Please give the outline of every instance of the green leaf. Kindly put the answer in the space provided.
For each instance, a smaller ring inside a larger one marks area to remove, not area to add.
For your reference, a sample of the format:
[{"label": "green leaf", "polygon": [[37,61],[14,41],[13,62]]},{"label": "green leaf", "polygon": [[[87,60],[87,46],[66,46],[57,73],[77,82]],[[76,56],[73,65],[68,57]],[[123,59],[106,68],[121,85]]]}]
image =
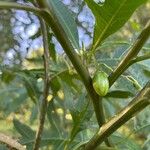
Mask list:
[{"label": "green leaf", "polygon": [[37,86],[37,79],[36,78],[31,76],[30,74],[22,72],[17,72],[16,74],[20,77],[23,82],[24,85],[26,89],[29,96],[30,96],[31,100],[33,100],[34,103],[36,103],[39,96],[39,90]]},{"label": "green leaf", "polygon": [[116,91],[112,91],[108,93],[105,97],[119,98],[127,98],[135,96],[134,95],[134,94],[128,91],[114,90]]},{"label": "green leaf", "polygon": [[87,98],[85,94],[82,94],[79,98],[75,104],[74,103],[71,109],[70,107],[70,112],[72,116],[74,124],[73,123],[73,127],[71,131],[71,134],[70,137],[72,141],[78,133],[83,130],[87,128],[88,122],[92,116],[93,114],[93,109],[91,107],[89,99]]},{"label": "green leaf", "polygon": [[150,71],[145,69],[144,68],[143,72],[145,76],[150,78]]},{"label": "green leaf", "polygon": [[[55,131],[51,130],[44,130],[41,137],[40,148],[45,146],[46,147],[47,145],[47,148],[52,145],[53,149],[56,150],[60,150],[64,149],[64,145],[67,140],[65,136],[61,136],[57,135]],[[33,145],[35,140],[35,137],[32,136],[31,138],[28,138],[24,136],[21,139],[21,144],[25,145],[27,146],[27,150],[31,150],[33,149]]]},{"label": "green leaf", "polygon": [[34,86],[35,88],[33,81],[31,79],[27,79],[27,81],[25,78],[24,83],[24,84],[26,88],[28,94],[35,104],[37,101],[37,97],[36,92]]},{"label": "green leaf", "polygon": [[49,121],[51,126],[51,130],[55,131],[55,135],[61,135],[62,132],[60,124],[60,119],[56,113],[53,112],[55,112],[54,107],[54,103],[52,99],[48,104],[47,115],[47,117]]},{"label": "green leaf", "polygon": [[140,86],[144,86],[147,82],[148,80],[149,82],[149,78],[150,77],[146,76],[145,77],[144,70],[150,70],[150,67],[147,66],[143,63],[141,62],[133,65],[128,69],[130,73],[132,76],[132,77],[136,78],[134,79],[138,81],[136,82],[138,82]]},{"label": "green leaf", "polygon": [[105,0],[105,3],[102,5],[100,5],[96,3],[92,0],[85,0],[85,1],[90,9],[91,9],[94,15],[96,20],[94,32],[93,49],[97,48],[102,41],[122,27],[131,16],[136,9],[138,7],[142,4],[146,2],[148,0],[136,0],[136,3],[135,0]]},{"label": "green leaf", "polygon": [[[21,144],[26,145],[28,150],[31,150],[33,146],[33,144],[35,137],[36,133],[28,126],[20,122],[19,120],[15,119],[13,121],[15,129],[22,135],[20,142]],[[26,142],[27,140],[31,142],[27,143]]]},{"label": "green leaf", "polygon": [[[64,149],[65,143],[67,140],[64,138],[60,137],[56,137],[52,135],[51,135],[44,137],[43,135],[41,139],[41,143],[40,147],[42,147],[47,146],[47,147],[51,145],[53,146],[53,150],[60,150]],[[24,139],[24,141],[22,143],[28,146],[30,146],[30,147],[26,149],[28,150],[32,150],[33,142],[34,144],[34,139],[30,140],[31,139]]]},{"label": "green leaf", "polygon": [[77,143],[72,149],[73,150],[79,150],[82,146],[86,144],[88,142],[83,141],[85,142],[81,142],[81,141]]},{"label": "green leaf", "polygon": [[15,92],[18,92],[19,96],[16,98],[14,98],[12,102],[9,102],[7,108],[8,114],[12,112],[14,112],[20,110],[21,110],[22,107],[20,107],[24,105],[27,98],[28,97],[24,89],[21,93],[18,89],[18,91]]},{"label": "green leaf", "polygon": [[15,79],[15,73],[14,75],[13,71],[9,70],[4,70],[2,73],[1,80],[2,78],[2,81],[8,84],[12,81],[13,81],[14,77]]},{"label": "green leaf", "polygon": [[50,81],[50,86],[54,96],[58,94],[56,93],[60,90],[61,86],[60,82],[59,81],[57,76],[56,76],[51,80]]},{"label": "green leaf", "polygon": [[72,72],[71,73],[68,69],[64,69],[66,70],[60,71],[58,72],[53,75],[50,81],[50,85],[51,89],[52,90],[54,95],[56,95],[59,90],[60,90],[61,86],[60,80],[61,81],[63,81],[69,86],[77,91],[78,91],[82,90],[75,84],[74,79],[78,80],[80,79],[78,75],[76,73]]},{"label": "green leaf", "polygon": [[56,150],[60,150],[64,149],[65,142],[67,141],[66,136],[66,135],[61,136],[56,133],[58,132],[51,130],[52,131],[48,130],[44,130],[44,133],[43,131],[41,142],[41,146],[52,145],[53,145],[53,149]]},{"label": "green leaf", "polygon": [[[28,150],[32,149],[34,142],[36,133],[28,126],[22,123],[18,120],[14,119],[13,122],[15,127],[18,132],[22,135],[21,140],[20,142],[24,145],[26,145]],[[41,144],[40,142],[40,147],[45,146],[51,144],[55,147],[55,149],[59,147],[59,145],[63,145],[63,147],[66,140],[64,137],[60,137],[54,130],[49,131],[51,132],[47,131],[45,131],[42,133]]]},{"label": "green leaf", "polygon": [[19,120],[15,119],[13,121],[15,129],[24,137],[30,139],[34,138],[35,136],[35,132],[28,126],[20,122]]},{"label": "green leaf", "polygon": [[[145,124],[141,127],[137,128],[134,132],[135,133],[148,133],[149,130],[150,132],[150,123],[148,124],[145,125]],[[140,115],[140,117],[141,117],[141,116]],[[146,119],[147,119],[147,118],[146,117]]]},{"label": "green leaf", "polygon": [[111,141],[112,139],[114,146],[115,144],[117,148],[124,150],[142,150],[142,149],[138,143],[137,144],[136,140],[133,140],[129,138],[118,135],[112,135],[111,137]]},{"label": "green leaf", "polygon": [[73,98],[73,94],[71,88],[63,81],[61,82],[64,94],[64,100],[65,100],[64,104],[65,108],[70,110],[73,109],[74,105]]},{"label": "green leaf", "polygon": [[[69,149],[72,150],[78,150],[82,149],[87,142],[92,138],[97,131],[97,128],[94,122],[92,124],[92,120],[89,124],[89,122],[87,123],[87,127],[79,133],[78,134],[75,138],[74,140],[69,146]],[[90,128],[89,126],[90,123]],[[77,143],[72,143],[75,142]]]},{"label": "green leaf", "polygon": [[131,80],[129,80],[129,78],[125,76],[120,76],[117,81],[116,84],[113,85],[113,88],[116,90],[117,89],[125,91],[128,91],[134,94],[136,94],[137,90],[137,89]]},{"label": "green leaf", "polygon": [[100,146],[95,149],[96,150],[119,150],[113,147],[112,148],[110,147],[104,146]]},{"label": "green leaf", "polygon": [[36,105],[34,105],[31,110],[30,123],[33,124],[34,122],[38,117],[37,118],[38,114],[38,106]]},{"label": "green leaf", "polygon": [[48,34],[49,43],[49,47],[50,57],[54,60],[52,61],[56,62],[56,54],[55,45],[56,44],[52,43],[52,40],[53,34],[51,33]]},{"label": "green leaf", "polygon": [[68,36],[74,47],[74,48],[78,50],[79,48],[79,39],[78,35],[77,26],[75,22],[75,15],[73,15],[73,11],[72,13],[60,0],[47,0],[48,4],[48,7],[51,9],[53,9],[53,14],[54,12],[60,22],[63,28]]},{"label": "green leaf", "polygon": [[67,85],[70,86],[71,89],[71,87],[76,89],[78,91],[82,90],[75,84],[74,79],[79,80],[80,79],[78,75],[79,74],[73,73],[75,72],[71,72],[68,70],[65,71],[59,74],[59,78],[63,81],[66,82]]},{"label": "green leaf", "polygon": [[119,59],[117,58],[104,58],[102,59],[98,59],[97,62],[101,64],[103,63],[104,64],[110,67],[110,68],[114,68],[117,64],[119,61]]}]

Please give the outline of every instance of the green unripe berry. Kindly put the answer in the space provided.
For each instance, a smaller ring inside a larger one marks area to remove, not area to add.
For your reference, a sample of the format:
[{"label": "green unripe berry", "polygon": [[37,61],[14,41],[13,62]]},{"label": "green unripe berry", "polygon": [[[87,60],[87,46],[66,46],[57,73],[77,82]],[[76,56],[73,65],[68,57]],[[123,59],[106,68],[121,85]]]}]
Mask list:
[{"label": "green unripe berry", "polygon": [[97,94],[101,95],[99,96],[104,96],[108,93],[109,87],[109,82],[108,77],[106,73],[101,71],[97,71],[94,76],[93,79],[93,87]]}]

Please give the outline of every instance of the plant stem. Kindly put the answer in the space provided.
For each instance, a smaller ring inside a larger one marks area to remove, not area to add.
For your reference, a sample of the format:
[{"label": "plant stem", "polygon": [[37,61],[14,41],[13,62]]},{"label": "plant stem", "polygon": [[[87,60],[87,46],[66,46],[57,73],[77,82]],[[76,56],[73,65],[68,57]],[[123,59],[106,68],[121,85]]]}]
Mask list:
[{"label": "plant stem", "polygon": [[47,27],[44,21],[45,20],[40,19],[41,26],[42,30],[43,37],[44,53],[44,75],[45,73],[44,81],[44,85],[43,98],[41,106],[40,115],[40,119],[39,126],[37,132],[35,141],[33,150],[38,150],[40,146],[41,138],[43,131],[45,119],[46,114],[47,110],[47,106],[48,102],[47,99],[49,92],[49,53],[48,38],[47,39],[48,35],[48,32]]},{"label": "plant stem", "polygon": [[[149,37],[150,35],[150,20],[142,31],[138,38],[137,38],[135,42],[132,46],[129,51],[124,58],[119,64],[118,66],[112,73],[109,77],[110,88],[113,84],[124,71],[131,65],[135,62],[137,61],[141,61],[149,58],[149,56],[145,56],[141,58],[135,58]],[[97,147],[97,145],[101,144],[105,139],[106,138],[117,129],[132,117],[131,112],[136,108],[136,111],[140,110],[140,106],[139,109],[136,104],[136,107],[131,107],[130,108],[129,112],[125,113],[124,115],[125,110],[126,112],[127,110],[125,107],[117,116],[113,118],[107,123],[103,126],[106,128],[101,127],[99,131],[88,143],[86,147],[88,147],[84,149],[89,150]],[[145,108],[149,103],[143,103],[140,101],[141,109]],[[143,104],[145,105],[143,106],[142,104]],[[149,94],[150,96],[150,91]],[[131,102],[129,105],[130,106]],[[108,126],[109,128],[106,127]],[[105,132],[102,131],[104,130]],[[129,108],[128,106],[127,108]]]},{"label": "plant stem", "polygon": [[[70,59],[76,70],[79,74],[93,102],[94,108],[96,115],[97,120],[100,127],[105,121],[102,103],[102,97],[101,99],[94,90],[92,84],[92,80],[87,70],[81,62],[77,54],[75,53],[74,48],[71,43],[63,29],[61,25],[56,18],[52,14],[52,10],[41,10],[35,7],[27,6],[23,5],[13,2],[6,2],[0,1],[0,9],[17,9],[21,10],[30,11],[41,17],[45,18],[44,19],[54,32],[58,40],[61,44],[67,55]],[[42,6],[42,5],[46,7],[48,6],[43,4],[45,4],[45,1],[41,0],[36,1]]]},{"label": "plant stem", "polygon": [[87,143],[83,149],[86,150],[90,150],[94,149],[99,145],[109,136],[121,126],[127,122],[127,121],[133,117],[143,109],[150,104],[150,83],[149,81],[146,85],[134,99],[120,112],[112,118],[105,124],[104,124],[91,140]]},{"label": "plant stem", "polygon": [[135,63],[149,59],[150,59],[150,54],[145,54],[145,55],[137,57],[136,58],[131,60],[127,66],[127,68],[134,64]]},{"label": "plant stem", "polygon": [[97,94],[93,88],[92,84],[92,80],[90,76],[88,71],[84,65],[82,64],[80,59],[76,53],[73,46],[68,38],[68,37],[61,24],[58,20],[57,17],[53,11],[49,8],[47,3],[43,0],[38,0],[39,5],[41,5],[41,7],[45,7],[45,11],[43,11],[42,15],[44,19],[47,23],[52,29],[56,37],[62,46],[67,55],[78,73],[80,76],[87,90],[87,91],[91,98],[92,99],[95,111],[99,126],[101,126],[104,122],[104,116],[102,107],[102,103],[101,99],[98,94]]},{"label": "plant stem", "polygon": [[113,84],[124,71],[128,68],[130,61],[135,58],[145,43],[148,39],[150,35],[150,20],[142,31],[140,35],[138,37],[134,43],[131,47],[127,54],[126,55],[123,59],[119,64],[117,68],[113,71],[109,77],[110,88]]},{"label": "plant stem", "polygon": [[[76,53],[73,46],[68,37],[57,17],[55,13],[50,6],[49,8],[48,5],[46,1],[42,0],[37,0],[38,3],[41,8],[45,8],[45,12],[43,11],[42,15],[44,19],[51,28],[53,31],[58,41],[59,41],[63,48],[65,52],[69,58],[77,72],[81,78],[82,82],[83,82],[88,93],[93,103],[94,109],[99,127],[101,127],[105,122],[105,118],[102,101],[102,97],[99,96],[95,91],[92,84],[92,80],[89,73],[87,69],[81,61],[79,57]],[[107,146],[109,146],[111,145],[108,140],[107,138],[105,142]]]},{"label": "plant stem", "polygon": [[32,12],[39,16],[40,16],[41,10],[35,7],[25,5],[16,3],[17,2],[8,2],[0,1],[0,9],[16,9],[28,11]]},{"label": "plant stem", "polygon": [[[147,59],[147,56],[144,56],[142,59],[141,57],[137,59],[135,58],[149,37],[150,35],[150,20],[142,31],[138,38],[137,38],[135,42],[132,46],[129,51],[124,58],[119,64],[118,66],[112,73],[109,77],[110,88],[113,84],[124,71],[131,65],[135,62],[138,61],[145,59]],[[126,118],[125,116],[121,116],[124,113],[120,113],[119,112],[118,117],[120,114],[120,118],[117,118],[119,120],[115,120],[117,122],[113,122],[115,125],[109,128],[104,132],[104,135],[108,135],[106,137],[107,137],[117,129],[116,127],[118,127],[119,128],[123,123],[120,125],[120,120],[124,121],[126,122],[125,118],[129,120],[131,118]],[[103,138],[105,139],[102,134],[102,139],[100,135],[101,142],[100,140],[99,142],[99,135],[97,141],[97,133],[95,138],[95,135],[88,144],[87,149],[93,148],[95,148],[91,146],[97,146],[97,142],[96,144],[94,141],[98,142],[98,145],[102,143],[104,141]],[[108,122],[108,126],[110,121],[110,123],[111,125],[111,120]],[[100,128],[101,132],[103,128]],[[105,134],[105,133],[109,133],[109,135]],[[147,106],[147,105],[143,107],[143,108]],[[132,110],[133,109],[129,110],[132,111]],[[115,117],[111,119],[113,119],[115,118]],[[123,110],[122,112],[124,112]]]}]

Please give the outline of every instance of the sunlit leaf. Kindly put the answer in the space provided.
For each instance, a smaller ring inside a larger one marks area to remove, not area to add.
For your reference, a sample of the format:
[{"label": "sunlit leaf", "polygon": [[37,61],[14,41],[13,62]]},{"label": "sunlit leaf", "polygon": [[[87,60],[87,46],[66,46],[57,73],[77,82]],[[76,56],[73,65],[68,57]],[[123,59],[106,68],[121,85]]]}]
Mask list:
[{"label": "sunlit leaf", "polygon": [[92,0],[85,0],[85,1],[88,5],[88,6],[92,11],[94,15],[96,20],[94,32],[94,36],[93,45],[94,49],[97,48],[102,41],[115,32],[124,25],[133,13],[137,7],[146,2],[148,0],[136,0],[136,3],[135,0],[112,0],[105,0],[105,3],[102,5],[97,4],[97,3]]}]

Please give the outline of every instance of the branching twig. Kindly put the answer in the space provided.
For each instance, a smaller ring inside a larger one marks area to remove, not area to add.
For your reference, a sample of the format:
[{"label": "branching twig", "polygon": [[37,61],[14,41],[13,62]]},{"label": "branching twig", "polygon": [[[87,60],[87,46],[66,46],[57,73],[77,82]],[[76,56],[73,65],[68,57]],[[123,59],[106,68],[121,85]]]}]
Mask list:
[{"label": "branching twig", "polygon": [[0,143],[1,143],[5,144],[11,148],[13,148],[17,150],[26,150],[25,146],[22,146],[19,142],[18,144],[17,140],[12,139],[11,137],[6,135],[2,133],[0,133]]},{"label": "branching twig", "polygon": [[[102,99],[95,91],[92,84],[92,80],[89,73],[87,69],[81,61],[77,54],[76,53],[73,46],[68,37],[57,17],[55,13],[50,6],[49,8],[48,5],[46,1],[42,0],[37,0],[38,3],[41,8],[45,8],[45,11],[43,11],[43,18],[52,29],[56,37],[62,46],[65,52],[69,58],[75,68],[77,72],[81,78],[90,97],[93,103],[94,109],[99,127],[101,127],[105,122],[104,110],[103,109]],[[110,146],[110,144],[108,140],[105,141],[106,145]]]},{"label": "branching twig", "polygon": [[41,10],[36,7],[24,5],[23,4],[19,4],[15,2],[8,2],[0,1],[0,9],[16,9],[28,11],[35,13],[35,14],[40,16],[41,12]]},{"label": "branching twig", "polygon": [[40,116],[40,121],[39,126],[36,137],[34,147],[33,149],[36,150],[38,150],[40,146],[41,138],[44,126],[46,112],[47,110],[47,101],[48,103],[47,99],[49,92],[49,68],[48,70],[49,66],[49,51],[48,40],[47,36],[48,38],[48,34],[47,31],[48,33],[47,27],[44,21],[45,20],[40,19],[41,25],[43,36],[44,52],[44,70],[45,74],[44,85],[43,98],[41,107]]},{"label": "branching twig", "polygon": [[150,104],[150,82],[148,82],[141,92],[128,104],[125,108],[111,119],[105,124],[101,127],[97,134],[87,143],[83,149],[86,150],[91,150],[95,148],[100,144],[109,136],[121,126],[127,122],[127,121],[133,117],[139,112],[143,109]]},{"label": "branching twig", "polygon": [[[45,6],[45,1],[43,0],[37,0],[37,1],[42,8],[41,10],[37,8],[23,5],[15,3],[16,2],[6,2],[0,1],[0,9],[16,9],[34,12],[34,13],[40,17],[42,17],[52,29],[54,32],[56,37],[62,46],[65,51],[67,55],[70,59],[77,72],[78,72],[87,90],[87,91],[91,98],[93,103],[96,116],[99,126],[101,126],[105,121],[103,109],[102,100],[99,96],[94,90],[92,84],[92,80],[86,68],[81,62],[81,61],[78,56],[75,52],[74,48],[71,43],[62,27],[60,23],[58,22],[57,17],[53,16],[54,15],[52,10],[48,10],[47,12],[47,3]],[[43,7],[44,5],[45,9],[44,11]]]},{"label": "branching twig", "polygon": [[127,68],[134,64],[135,63],[149,59],[150,59],[150,54],[145,54],[145,55],[137,57],[136,58],[131,60],[127,66]]},{"label": "branching twig", "polygon": [[119,64],[117,68],[113,71],[109,77],[109,81],[111,87],[113,84],[124,71],[128,68],[130,61],[135,58],[145,43],[149,37],[150,35],[150,21],[149,21],[141,33],[132,46],[129,51],[123,59]]},{"label": "branching twig", "polygon": [[[147,40],[149,38],[150,34],[150,22],[148,22],[148,23],[139,36],[135,42],[132,46],[129,51],[124,58],[119,64],[118,66],[112,73],[109,77],[110,88],[113,84],[124,71],[130,66],[134,63],[138,61],[141,61],[145,59],[149,58],[149,56],[139,57],[140,58],[135,58]],[[93,142],[96,139],[96,137],[92,137],[94,138],[89,142],[89,145],[91,145],[91,147],[89,146],[86,147],[88,147],[87,150],[90,147],[91,149],[94,144],[94,146],[97,144]],[[119,124],[120,122],[118,124],[118,120],[114,120],[117,122],[114,122],[115,126],[114,127],[112,126],[114,128],[119,126],[119,128],[122,124],[121,125]],[[125,116],[121,116],[122,114],[121,112],[119,115],[118,113],[118,117],[120,114],[120,119],[124,119],[124,117]],[[98,144],[99,144],[103,142],[102,138],[100,138],[102,141],[97,140]],[[109,134],[109,130],[112,128],[109,128],[108,131],[106,129],[106,133],[108,132]],[[111,132],[116,131],[112,129]],[[100,128],[101,131],[104,128]],[[107,136],[106,137],[108,137],[111,133]],[[91,141],[94,143],[91,144]],[[145,107],[144,105],[143,109]],[[114,121],[113,119],[115,118],[111,119]],[[126,121],[124,120],[126,123],[127,119]],[[129,117],[128,120],[130,119]],[[138,111],[137,109],[136,111]],[[132,117],[131,115],[130,117]],[[103,135],[101,136],[103,137]],[[105,136],[104,138],[105,140]],[[111,121],[110,122],[111,124]]]},{"label": "branching twig", "polygon": [[61,24],[58,20],[57,16],[55,14],[47,5],[48,5],[45,1],[41,0],[36,0],[43,9],[44,6],[45,10],[42,15],[44,19],[47,23],[52,29],[56,37],[62,46],[67,55],[78,73],[80,76],[87,90],[87,91],[91,98],[93,102],[94,107],[99,126],[101,126],[104,122],[104,116],[102,107],[102,103],[101,99],[98,94],[97,94],[93,88],[92,84],[92,80],[87,69],[86,68],[82,63],[79,57],[76,53],[73,46],[68,37]]}]

